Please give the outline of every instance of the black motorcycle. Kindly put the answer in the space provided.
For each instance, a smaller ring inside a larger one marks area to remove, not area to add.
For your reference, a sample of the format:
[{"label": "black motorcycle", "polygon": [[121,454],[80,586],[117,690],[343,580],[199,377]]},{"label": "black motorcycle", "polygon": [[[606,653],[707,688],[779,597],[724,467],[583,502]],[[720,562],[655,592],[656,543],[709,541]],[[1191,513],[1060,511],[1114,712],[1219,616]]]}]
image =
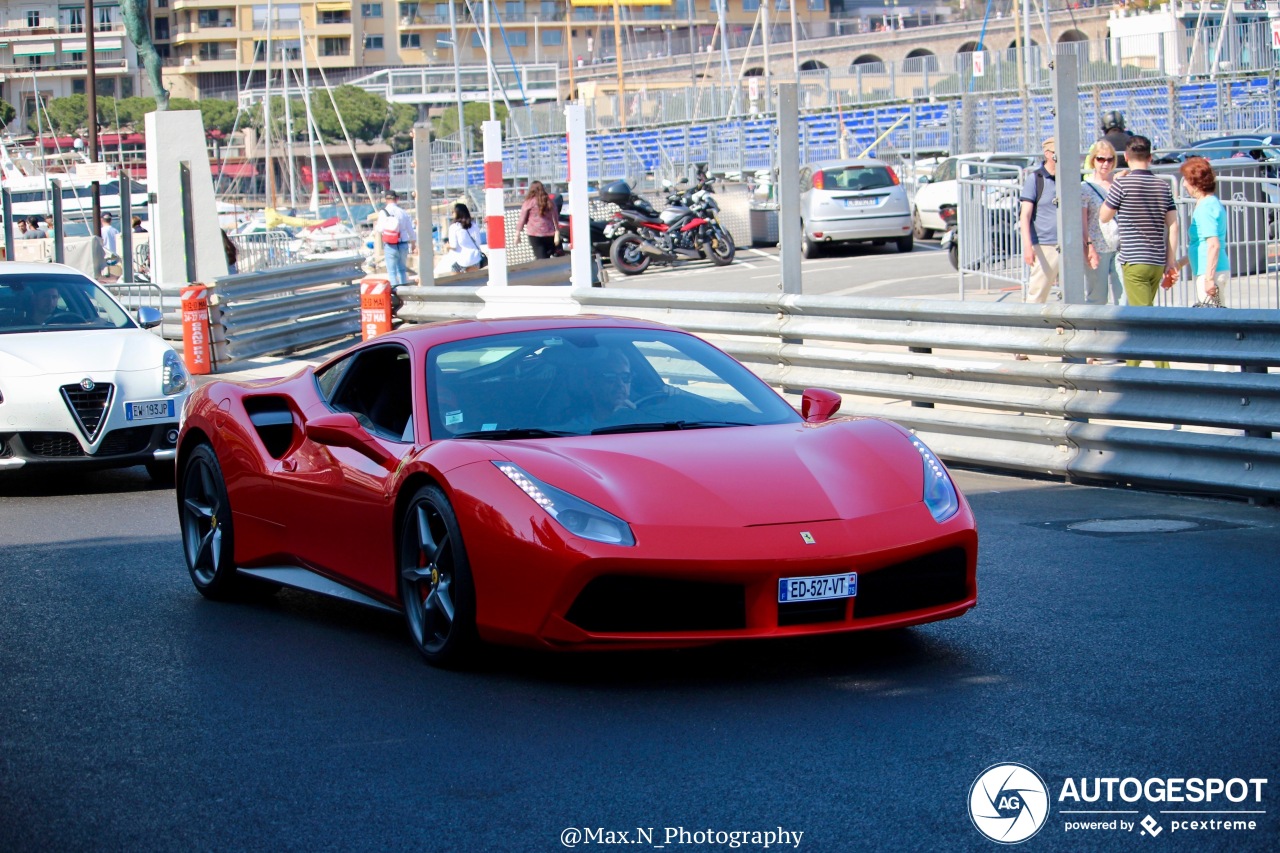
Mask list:
[{"label": "black motorcycle", "polygon": [[600,194],[601,200],[618,205],[620,209],[606,226],[605,235],[613,238],[609,253],[615,267],[626,275],[642,274],[652,263],[673,264],[679,260],[709,258],[719,266],[731,264],[737,251],[732,238],[718,220],[719,206],[709,183],[700,180],[694,188],[676,190],[667,197],[668,206],[659,213],[645,200],[634,194],[626,182],[620,180],[604,188]]}]

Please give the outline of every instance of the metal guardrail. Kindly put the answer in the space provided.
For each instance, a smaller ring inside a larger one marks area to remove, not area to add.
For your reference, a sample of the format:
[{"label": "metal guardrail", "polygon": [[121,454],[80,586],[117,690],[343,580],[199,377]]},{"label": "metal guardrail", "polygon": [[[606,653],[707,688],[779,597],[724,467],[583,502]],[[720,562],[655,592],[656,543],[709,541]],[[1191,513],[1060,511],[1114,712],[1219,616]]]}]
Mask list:
[{"label": "metal guardrail", "polygon": [[294,265],[296,261],[291,245],[293,238],[283,231],[273,230],[263,232],[231,235],[230,238],[236,247],[238,273],[244,273],[267,269],[277,269]]},{"label": "metal guardrail", "polygon": [[[1097,481],[1265,498],[1280,496],[1280,444],[1271,437],[1280,424],[1280,356],[1280,318],[1275,311],[1006,304],[733,293],[654,292],[608,288],[570,291],[584,312],[629,316],[668,323],[711,338],[778,388],[827,387],[845,395],[842,414],[891,418],[921,433],[942,457],[954,462]],[[479,316],[486,304],[476,293],[444,288],[415,288],[400,290],[404,304],[398,315],[408,323]],[[1081,363],[1085,358],[1167,360],[1179,365],[1170,370]],[[1060,360],[1018,362],[1011,357],[1019,351]]]},{"label": "metal guardrail", "polygon": [[359,334],[359,292],[354,283],[364,276],[364,271],[351,259],[332,261],[315,261],[286,268],[244,273],[217,279],[211,288],[210,308],[215,357],[219,365],[259,356],[307,348]]},{"label": "metal guardrail", "polygon": [[161,325],[154,330],[161,337],[170,342],[177,341],[177,349],[181,351],[182,334],[180,285],[163,285],[146,282],[114,282],[101,285],[109,292],[127,309],[136,317],[138,308],[151,307],[161,311],[163,318]]}]

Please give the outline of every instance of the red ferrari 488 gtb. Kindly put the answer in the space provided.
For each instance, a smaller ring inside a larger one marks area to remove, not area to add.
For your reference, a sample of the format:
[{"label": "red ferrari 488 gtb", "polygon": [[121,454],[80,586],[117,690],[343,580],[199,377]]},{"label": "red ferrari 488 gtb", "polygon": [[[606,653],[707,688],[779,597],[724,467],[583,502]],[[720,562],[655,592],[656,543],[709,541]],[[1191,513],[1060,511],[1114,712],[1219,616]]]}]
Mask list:
[{"label": "red ferrari 488 gtb", "polygon": [[887,420],[836,417],[840,396],[826,390],[805,391],[801,414],[736,360],[694,335],[653,323],[611,317],[449,322],[404,329],[358,345],[318,367],[278,381],[208,383],[192,394],[179,440],[177,498],[186,561],[196,588],[209,598],[231,597],[248,585],[292,586],[404,613],[413,642],[431,663],[455,666],[484,641],[555,649],[687,646],[719,641],[907,626],[961,615],[976,604],[977,537],[973,515],[941,462],[918,438]]}]

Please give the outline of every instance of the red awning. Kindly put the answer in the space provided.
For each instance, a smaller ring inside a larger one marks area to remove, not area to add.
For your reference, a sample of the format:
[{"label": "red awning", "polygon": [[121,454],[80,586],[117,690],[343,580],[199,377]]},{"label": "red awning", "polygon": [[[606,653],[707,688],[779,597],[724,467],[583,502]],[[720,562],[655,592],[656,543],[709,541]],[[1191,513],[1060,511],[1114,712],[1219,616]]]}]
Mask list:
[{"label": "red awning", "polygon": [[215,178],[221,177],[228,179],[250,178],[258,176],[258,171],[255,165],[251,163],[232,163],[224,164],[212,163],[211,172]]}]

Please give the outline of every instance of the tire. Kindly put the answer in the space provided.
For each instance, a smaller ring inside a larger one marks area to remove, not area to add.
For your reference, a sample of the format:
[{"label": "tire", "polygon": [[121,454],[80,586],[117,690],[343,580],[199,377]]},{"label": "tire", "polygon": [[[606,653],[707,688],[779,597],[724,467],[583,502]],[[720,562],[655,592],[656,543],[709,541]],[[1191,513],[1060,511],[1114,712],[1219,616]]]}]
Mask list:
[{"label": "tire", "polygon": [[718,266],[726,266],[732,263],[735,257],[736,249],[733,239],[724,229],[718,226],[713,226],[710,230],[711,241],[707,245],[706,252],[712,262]]},{"label": "tire", "polygon": [[475,626],[475,592],[469,565],[456,516],[444,492],[436,486],[425,486],[417,491],[407,505],[401,520],[398,570],[400,595],[411,640],[429,664],[447,668],[461,665],[471,658],[479,644]]},{"label": "tire", "polygon": [[913,208],[912,213],[912,222],[913,236],[918,239],[922,240],[931,238],[934,234],[934,230],[923,227],[918,208]]},{"label": "tire", "polygon": [[175,484],[176,472],[176,466],[174,462],[157,461],[145,463],[145,469],[155,485],[163,487],[171,487]]},{"label": "tire", "polygon": [[900,253],[908,253],[914,250],[914,236],[909,234],[909,235],[899,238],[895,241],[897,248]]},{"label": "tire", "polygon": [[627,233],[616,238],[610,247],[609,254],[612,263],[615,268],[626,275],[638,275],[644,273],[651,263],[651,257],[640,249],[642,239],[634,233]]},{"label": "tire", "polygon": [[948,257],[953,269],[959,270],[959,250],[958,243],[953,242],[948,251]]},{"label": "tire", "polygon": [[817,243],[804,232],[802,224],[802,240],[801,253],[803,258],[808,259],[812,259],[817,257],[821,254],[821,249]]},{"label": "tire", "polygon": [[221,600],[233,598],[239,592],[234,561],[234,530],[231,510],[224,477],[216,455],[210,445],[202,444],[195,449],[187,459],[179,487],[180,522],[184,555],[191,578],[198,591],[207,598]]}]

